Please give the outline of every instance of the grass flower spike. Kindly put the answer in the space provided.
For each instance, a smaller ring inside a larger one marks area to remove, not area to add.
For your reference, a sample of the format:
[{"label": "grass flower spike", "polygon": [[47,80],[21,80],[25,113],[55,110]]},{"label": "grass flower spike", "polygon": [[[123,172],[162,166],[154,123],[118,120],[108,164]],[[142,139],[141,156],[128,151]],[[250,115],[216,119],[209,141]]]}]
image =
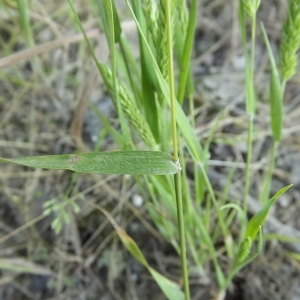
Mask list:
[{"label": "grass flower spike", "polygon": [[[152,147],[156,144],[152,133],[150,128],[148,124],[135,103],[131,99],[126,90],[119,80],[117,80],[117,91],[124,112],[128,118],[130,122],[133,127],[138,133],[140,137],[148,146]],[[112,78],[112,74],[109,68],[105,64],[101,64],[103,74],[105,74],[105,78],[103,77],[106,87],[111,94],[113,91]]]},{"label": "grass flower spike", "polygon": [[299,48],[300,44],[300,0],[291,0],[289,6],[287,17],[283,27],[283,36],[280,49],[280,63],[282,79],[285,81],[289,80],[296,72],[297,62],[297,52]]},{"label": "grass flower spike", "polygon": [[260,4],[260,0],[244,0],[243,2],[245,13],[246,11],[247,16],[251,19],[253,19],[255,17],[256,13]]}]

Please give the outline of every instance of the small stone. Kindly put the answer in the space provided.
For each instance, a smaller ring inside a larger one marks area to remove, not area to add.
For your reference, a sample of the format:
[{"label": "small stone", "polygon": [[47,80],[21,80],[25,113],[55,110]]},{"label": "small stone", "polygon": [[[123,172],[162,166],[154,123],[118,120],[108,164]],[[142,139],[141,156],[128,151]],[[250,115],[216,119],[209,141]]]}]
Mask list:
[{"label": "small stone", "polygon": [[138,195],[139,194],[134,194],[132,198],[132,202],[135,207],[140,207],[142,206],[144,201],[142,196]]}]

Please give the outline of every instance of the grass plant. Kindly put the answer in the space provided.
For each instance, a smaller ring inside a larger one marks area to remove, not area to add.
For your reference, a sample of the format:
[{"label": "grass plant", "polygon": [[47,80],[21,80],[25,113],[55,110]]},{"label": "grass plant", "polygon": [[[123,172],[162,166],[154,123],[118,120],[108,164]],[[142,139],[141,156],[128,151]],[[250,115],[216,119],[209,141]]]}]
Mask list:
[{"label": "grass plant", "polygon": [[[218,287],[216,293],[218,300],[224,298],[227,288],[238,271],[258,256],[262,249],[263,241],[262,227],[272,206],[278,197],[288,190],[292,185],[285,186],[270,198],[271,183],[282,134],[283,100],[286,83],[295,74],[300,33],[299,25],[300,11],[296,0],[291,0],[280,51],[280,67],[278,67],[270,46],[266,32],[262,29],[271,67],[269,92],[270,104],[270,116],[273,141],[270,163],[260,192],[261,210],[248,220],[248,198],[251,191],[252,148],[255,123],[256,102],[255,83],[255,46],[257,27],[256,14],[260,4],[259,0],[239,0],[239,22],[245,61],[245,105],[248,118],[247,139],[247,152],[244,191],[244,198],[232,203],[229,192],[235,168],[228,174],[226,186],[221,193],[215,191],[207,171],[209,152],[215,129],[211,130],[206,141],[199,141],[194,129],[194,90],[191,63],[191,56],[197,13],[197,0],[192,0],[189,6],[183,0],[126,0],[128,10],[136,25],[139,42],[139,61],[133,57],[129,42],[123,32],[117,8],[113,0],[91,0],[99,12],[103,32],[106,36],[110,52],[110,65],[100,64],[74,7],[73,1],[69,0],[70,8],[81,31],[117,112],[120,123],[120,132],[113,127],[103,114],[94,107],[93,109],[121,151],[113,152],[99,152],[19,158],[0,158],[0,161],[38,168],[71,170],[77,172],[112,174],[133,174],[142,192],[149,198],[146,204],[149,214],[163,238],[172,245],[181,258],[183,291],[179,285],[169,280],[150,266],[138,246],[117,223],[108,211],[91,203],[105,215],[114,227],[122,243],[135,258],[148,269],[150,273],[168,299],[190,300],[189,275],[193,266],[201,267],[210,261],[214,267]],[[80,208],[71,197],[68,189],[61,204],[56,198],[45,203],[45,214],[59,213],[51,225],[58,233],[69,218],[65,208],[69,206],[76,214]],[[17,1],[28,45],[34,45],[25,2]],[[190,161],[194,172],[194,188],[190,187],[186,167]],[[220,243],[230,263],[226,268],[220,263]],[[240,230],[238,237],[231,232],[231,224],[239,222]],[[190,120],[182,107],[188,99],[191,114]],[[247,30],[250,21],[250,50],[249,52]]]}]

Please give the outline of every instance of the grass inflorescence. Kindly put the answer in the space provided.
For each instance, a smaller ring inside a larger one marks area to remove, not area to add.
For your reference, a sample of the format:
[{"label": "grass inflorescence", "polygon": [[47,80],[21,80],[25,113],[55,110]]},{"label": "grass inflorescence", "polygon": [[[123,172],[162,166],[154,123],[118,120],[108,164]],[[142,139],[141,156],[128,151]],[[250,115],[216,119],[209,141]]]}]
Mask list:
[{"label": "grass inflorescence", "polygon": [[[128,88],[125,88],[121,82],[117,79],[116,85],[117,91],[120,101],[120,103],[125,114],[129,120],[131,124],[134,129],[145,143],[152,148],[154,147],[156,143],[150,128],[144,117],[130,95],[127,93]],[[105,83],[107,90],[111,94],[113,99],[115,97],[112,82],[112,74],[109,68],[105,65],[101,65],[103,79]]]},{"label": "grass inflorescence", "polygon": [[298,57],[297,52],[300,46],[300,1],[296,0],[290,0],[289,4],[287,16],[285,22],[283,26],[283,35],[281,44],[280,49],[280,67],[282,79],[285,81],[289,80],[296,72],[297,63]]}]

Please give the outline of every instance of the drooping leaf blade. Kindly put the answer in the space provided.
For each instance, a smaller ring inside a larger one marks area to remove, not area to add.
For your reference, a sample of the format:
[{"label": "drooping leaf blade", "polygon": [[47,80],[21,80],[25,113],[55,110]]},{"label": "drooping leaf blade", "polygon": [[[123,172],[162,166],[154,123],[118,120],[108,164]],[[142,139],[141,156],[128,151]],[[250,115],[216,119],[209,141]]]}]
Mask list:
[{"label": "drooping leaf blade", "polygon": [[167,298],[170,300],[184,300],[185,298],[183,293],[179,286],[162,275],[149,266],[140,249],[136,243],[122,230],[117,229],[117,233],[122,242],[127,249],[140,263],[146,267]]},{"label": "drooping leaf blade", "polygon": [[117,223],[111,214],[106,210],[102,207],[93,203],[88,200],[84,200],[91,206],[96,208],[102,212],[107,218],[116,231],[116,232],[126,249],[149,271],[155,281],[164,293],[168,300],[184,300],[185,298],[183,293],[179,285],[165,277],[161,274],[156,271],[150,266],[145,258],[142,253],[139,247],[134,241]]},{"label": "drooping leaf blade", "polygon": [[178,173],[181,169],[180,165],[173,160],[173,156],[166,152],[152,151],[114,151],[110,152],[97,152],[73,154],[54,155],[44,156],[34,156],[8,159],[4,158],[0,158],[0,162],[14,163],[31,167],[49,169],[59,169],[70,170],[78,172],[89,173],[116,174],[133,174],[156,175],[165,175]]}]

